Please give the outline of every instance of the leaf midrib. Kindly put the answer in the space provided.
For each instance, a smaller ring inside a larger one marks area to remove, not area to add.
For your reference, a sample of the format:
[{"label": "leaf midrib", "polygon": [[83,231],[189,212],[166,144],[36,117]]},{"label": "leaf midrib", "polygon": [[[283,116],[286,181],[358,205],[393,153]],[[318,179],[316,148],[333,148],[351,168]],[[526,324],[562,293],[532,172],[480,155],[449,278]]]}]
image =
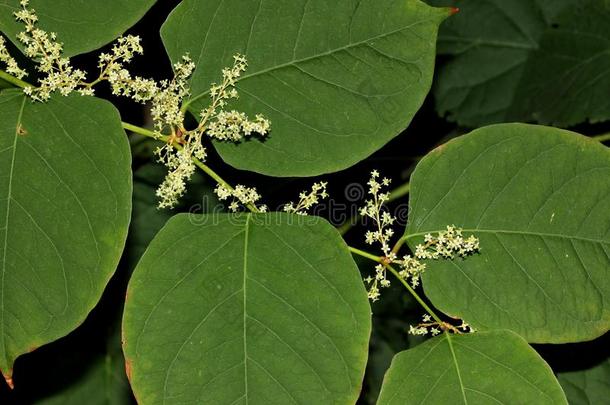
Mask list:
[{"label": "leaf midrib", "polygon": [[452,339],[449,332],[445,332],[446,339],[452,356],[452,360],[454,364],[461,392],[463,401],[467,405],[468,403],[465,392],[465,388],[462,379],[460,370],[456,356],[451,339]]},{"label": "leaf midrib", "polygon": [[[8,225],[10,214],[10,204],[12,197],[12,186],[14,171],[16,152],[17,141],[19,134],[19,127],[21,124],[26,98],[24,95],[23,100],[19,112],[15,129],[13,144],[13,150],[9,172],[6,215],[5,215],[4,238],[2,269],[2,273],[0,279],[0,291],[1,295],[0,302],[0,338],[2,351],[3,361],[8,367],[9,365],[5,336],[4,311],[4,306],[5,296],[4,289],[6,269],[6,264],[8,245]],[[9,370],[1,370],[1,366],[0,371],[10,374]]]},{"label": "leaf midrib", "polygon": [[[332,49],[328,51],[299,59],[294,59],[290,61],[263,69],[253,73],[242,76],[236,83],[267,73],[314,59],[320,58],[365,44],[368,42],[372,41],[396,34],[420,24],[426,23],[433,20],[432,18],[428,18],[413,23],[395,30],[377,35],[363,40],[348,44],[344,46]],[[186,101],[184,109],[186,108],[199,99],[209,94],[209,89]]]}]

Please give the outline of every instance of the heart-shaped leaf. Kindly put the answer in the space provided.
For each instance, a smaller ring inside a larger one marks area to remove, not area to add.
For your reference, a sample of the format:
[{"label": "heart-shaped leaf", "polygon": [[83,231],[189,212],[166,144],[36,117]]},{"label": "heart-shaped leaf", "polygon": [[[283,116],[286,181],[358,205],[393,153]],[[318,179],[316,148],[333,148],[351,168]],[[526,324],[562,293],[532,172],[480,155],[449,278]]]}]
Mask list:
[{"label": "heart-shaped leaf", "polygon": [[431,85],[435,55],[435,44],[438,25],[449,13],[447,9],[434,9],[416,0],[331,0],[262,0],[258,1],[220,0],[205,1],[185,0],[175,9],[162,29],[163,41],[172,60],[176,61],[188,52],[197,64],[191,83],[193,96],[190,102],[190,111],[197,113],[210,102],[208,92],[212,82],[217,82],[222,68],[233,63],[232,55],[239,53],[246,55],[250,66],[236,85],[241,98],[230,106],[251,114],[262,113],[272,120],[271,136],[265,140],[253,140],[238,144],[214,143],[225,161],[236,167],[276,176],[310,176],[344,169],[367,157],[405,129],[423,101]]},{"label": "heart-shaped leaf", "polygon": [[358,397],[365,367],[371,323],[370,312],[365,290],[358,271],[345,244],[332,226],[320,218],[273,213],[253,215],[176,215],[156,236],[138,265],[130,282],[123,323],[124,349],[130,381],[135,394],[141,404],[174,403],[201,403],[228,404],[240,401],[253,404],[284,403],[354,403]]},{"label": "heart-shaped leaf", "polygon": [[93,98],[77,96],[54,98],[47,103],[32,103],[19,91],[2,91],[0,98],[0,369],[8,380],[11,376],[12,364],[16,357],[67,334],[82,322],[99,299],[106,284],[114,272],[124,245],[131,211],[131,158],[128,143],[117,111],[107,102]]},{"label": "heart-shaped leaf", "polygon": [[380,405],[421,403],[422,404],[476,404],[499,403],[524,404],[567,404],[565,396],[550,368],[538,354],[519,336],[509,331],[495,331],[461,335],[453,335],[444,334],[414,348],[400,353],[394,357],[392,364],[385,377],[378,403]]},{"label": "heart-shaped leaf", "polygon": [[610,151],[599,143],[574,133],[552,128],[522,124],[504,124],[482,128],[439,147],[426,156],[418,165],[412,177],[410,201],[411,209],[406,236],[411,247],[422,241],[425,233],[434,233],[453,223],[480,238],[481,250],[479,254],[463,259],[431,261],[423,279],[425,292],[435,305],[447,313],[464,319],[478,330],[506,328],[516,331],[531,342],[570,342],[592,339],[606,332],[610,325],[610,180]]}]

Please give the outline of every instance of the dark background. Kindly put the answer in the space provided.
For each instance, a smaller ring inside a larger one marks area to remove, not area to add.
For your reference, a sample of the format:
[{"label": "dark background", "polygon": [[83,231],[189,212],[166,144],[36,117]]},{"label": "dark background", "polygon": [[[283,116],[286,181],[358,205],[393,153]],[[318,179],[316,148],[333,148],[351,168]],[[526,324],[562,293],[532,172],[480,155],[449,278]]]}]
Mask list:
[{"label": "dark background", "polygon": [[[90,377],[93,367],[105,363],[107,382],[99,387],[99,398],[92,398],[86,403],[128,403],[133,400],[126,382],[121,359],[119,326],[125,291],[129,275],[139,256],[155,233],[173,213],[181,211],[202,211],[217,203],[211,194],[214,184],[199,175],[195,177],[181,206],[173,212],[156,210],[154,190],[163,177],[163,168],[151,159],[154,143],[137,135],[130,135],[134,153],[134,214],[126,250],[120,266],[100,302],[83,325],[69,335],[18,359],[14,371],[15,390],[9,393],[7,386],[0,385],[0,404],[28,404],[54,398],[55,403],[76,403],[60,396]],[[208,163],[229,182],[256,186],[267,204],[273,208],[294,199],[300,191],[308,189],[314,181],[328,181],[330,198],[346,212],[353,212],[362,202],[345,195],[354,182],[364,186],[372,168],[393,179],[393,187],[406,183],[417,159],[439,144],[466,131],[438,116],[434,108],[434,100],[429,96],[408,129],[366,160],[347,170],[313,179],[276,179],[235,170],[221,161],[210,146]],[[369,363],[360,403],[374,403],[383,375],[395,353],[423,341],[406,334],[409,323],[417,323],[422,312],[400,288],[390,288],[379,303],[373,304],[374,322]],[[161,80],[172,76],[171,66],[160,39],[159,29],[169,12],[178,4],[179,0],[164,0],[157,3],[138,24],[127,32],[142,37],[145,54],[135,59],[130,70],[136,74]],[[610,339],[607,335],[592,342],[559,346],[541,345],[535,346],[556,372],[590,367],[610,355]],[[99,87],[97,95],[111,100],[121,112],[123,120],[141,126],[149,126],[150,120],[146,107],[126,100],[113,98],[107,88]],[[97,71],[97,52],[74,58],[74,64],[92,73]],[[364,246],[364,227],[361,223],[344,236],[350,245]],[[583,125],[573,129],[585,134],[596,134],[610,131],[609,125]],[[401,218],[405,219],[407,196],[389,206]],[[330,216],[331,206],[321,204],[319,214],[340,225],[339,219]],[[358,263],[365,275],[373,270],[369,262]],[[111,386],[116,387],[112,397],[104,398],[104,390]],[[439,57],[438,64],[445,62]],[[403,231],[397,227],[396,234]]]}]

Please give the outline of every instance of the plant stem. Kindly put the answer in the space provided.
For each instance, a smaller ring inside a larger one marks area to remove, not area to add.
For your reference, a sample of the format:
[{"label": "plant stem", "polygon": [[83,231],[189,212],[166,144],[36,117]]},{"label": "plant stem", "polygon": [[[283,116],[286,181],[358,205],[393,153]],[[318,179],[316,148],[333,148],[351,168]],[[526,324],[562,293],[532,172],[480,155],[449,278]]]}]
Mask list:
[{"label": "plant stem", "polygon": [[121,122],[122,127],[127,130],[156,140],[168,142],[169,136],[160,134],[150,130],[125,122]]},{"label": "plant stem", "polygon": [[395,245],[392,250],[392,252],[396,254],[404,244],[404,243],[410,239],[415,238],[413,237],[423,236],[426,234],[431,233],[431,231],[426,231],[428,232],[424,232],[411,234],[401,236],[400,238]]},{"label": "plant stem", "polygon": [[[122,122],[122,127],[127,130],[156,140],[166,142],[169,140],[169,136],[160,134],[152,131],[126,122]],[[192,156],[193,163],[200,169],[215,181],[231,191],[234,191],[234,188],[208,166],[198,159]],[[259,212],[258,208],[252,204],[247,204],[246,206],[250,211],[255,213]],[[172,145],[177,149],[182,150],[183,146],[176,142]]]},{"label": "plant stem", "polygon": [[447,324],[440,319],[440,318],[425,302],[405,280],[399,275],[398,271],[394,269],[391,265],[387,264],[382,257],[374,255],[356,248],[349,246],[347,247],[352,253],[382,264],[399,280],[408,291],[425,310],[439,325],[443,325]]},{"label": "plant stem", "polygon": [[24,87],[32,86],[30,84],[7,73],[7,72],[0,70],[0,79],[2,79],[7,82],[21,88],[26,88]]},{"label": "plant stem", "polygon": [[446,324],[440,318],[425,302],[415,291],[399,274],[393,267],[388,264],[384,265],[403,285],[416,300],[426,311],[440,326]]},{"label": "plant stem", "polygon": [[348,248],[351,252],[355,254],[366,258],[379,263],[383,263],[383,258],[379,256],[374,255],[359,249],[349,246],[348,247]]},{"label": "plant stem", "polygon": [[602,134],[595,136],[594,136],[591,138],[599,142],[604,142],[610,140],[610,132],[608,133]]},{"label": "plant stem", "polygon": [[[193,163],[198,167],[205,173],[219,184],[223,186],[227,189],[233,192],[234,188],[212,169],[208,166],[198,159],[192,156]],[[260,212],[258,208],[253,204],[249,203],[245,205],[251,212],[256,213]],[[178,150],[182,150],[182,145],[178,144],[179,143],[174,143],[174,145]]]}]

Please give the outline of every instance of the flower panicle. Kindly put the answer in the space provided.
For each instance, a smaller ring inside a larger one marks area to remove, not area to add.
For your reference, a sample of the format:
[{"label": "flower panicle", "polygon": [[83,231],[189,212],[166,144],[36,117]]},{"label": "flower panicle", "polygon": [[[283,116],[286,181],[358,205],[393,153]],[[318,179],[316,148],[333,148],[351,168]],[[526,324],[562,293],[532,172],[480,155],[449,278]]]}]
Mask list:
[{"label": "flower panicle", "polygon": [[106,80],[110,85],[113,95],[126,97],[140,103],[144,103],[149,101],[159,92],[159,87],[156,81],[137,76],[133,77],[125,65],[131,62],[136,55],[143,55],[143,49],[141,45],[141,40],[139,36],[127,35],[128,36],[118,38],[109,53],[101,53],[98,59],[98,67],[100,70],[99,78],[86,86],[90,87],[98,82]]},{"label": "flower panicle", "polygon": [[[168,145],[177,144],[181,147],[166,146],[161,152],[166,153],[180,153],[183,158],[177,159],[183,164],[174,168],[166,164],[170,171],[166,180],[157,191],[161,201],[159,206],[173,207],[185,191],[183,183],[189,179],[194,169],[193,158],[203,162],[206,157],[206,150],[203,144],[203,135],[220,140],[238,142],[244,137],[256,133],[265,136],[270,128],[270,122],[259,113],[252,122],[244,113],[233,110],[224,111],[228,99],[237,97],[237,91],[232,87],[239,76],[247,67],[246,58],[235,54],[233,67],[223,69],[223,85],[213,85],[210,93],[214,94],[211,104],[201,112],[199,125],[193,130],[186,130],[183,125],[184,117],[182,103],[191,93],[187,82],[196,67],[188,55],[184,55],[181,62],[174,64],[175,78],[171,81],[162,81],[152,97],[152,114],[157,132],[169,127],[173,133],[169,138]],[[261,197],[255,189],[239,185],[232,189],[219,185],[215,191],[221,200],[232,199],[228,209],[236,213],[242,206],[255,205]],[[268,207],[261,204],[257,209],[264,212]],[[164,187],[165,183],[175,185],[171,187]],[[168,159],[162,158],[163,163]]]},{"label": "flower panicle", "polygon": [[309,192],[304,191],[299,194],[299,199],[298,203],[290,202],[284,205],[283,210],[288,213],[294,213],[300,215],[308,215],[308,211],[314,206],[318,204],[320,200],[328,198],[327,187],[328,182],[318,182],[313,184]]},{"label": "flower panicle", "polygon": [[399,267],[398,276],[410,284],[412,288],[417,288],[420,284],[421,277],[427,267],[423,260],[452,259],[459,257],[464,258],[479,251],[480,247],[479,239],[472,235],[465,237],[461,228],[451,225],[434,235],[429,233],[424,236],[424,243],[416,246],[414,256],[406,255],[401,258],[390,247],[390,241],[395,232],[392,227],[396,218],[384,209],[384,204],[389,200],[389,193],[385,192],[384,187],[390,186],[390,179],[382,178],[377,170],[373,170],[368,182],[370,198],[365,201],[365,206],[360,209],[360,214],[371,219],[376,229],[367,231],[365,235],[365,242],[371,245],[379,244],[383,255],[383,263],[376,265],[374,277],[369,276],[364,279],[368,286],[368,297],[374,302],[378,300],[381,294],[381,288],[388,288],[391,284],[387,277],[386,265],[395,264]]},{"label": "flower panicle", "polygon": [[435,236],[429,233],[424,236],[424,244],[420,244],[416,246],[415,256],[419,259],[440,259],[438,258],[452,259],[457,256],[460,257],[465,257],[478,251],[480,247],[479,239],[472,235],[465,237],[463,235],[463,230],[453,225],[448,225],[444,231],[441,231]]},{"label": "flower panicle", "polygon": [[25,55],[32,59],[37,61],[36,69],[45,75],[39,81],[39,86],[35,88],[31,87],[24,88],[24,93],[36,101],[47,101],[53,92],[58,91],[65,97],[75,90],[84,95],[92,95],[94,91],[90,88],[79,87],[86,78],[85,72],[72,66],[69,59],[63,56],[63,43],[57,41],[57,36],[54,32],[49,33],[37,27],[38,17],[34,9],[29,8],[29,0],[20,0],[21,9],[14,13],[15,19],[24,25],[24,30],[18,34],[17,38],[25,47]]},{"label": "flower panicle", "polygon": [[181,108],[184,100],[190,96],[190,89],[188,84],[188,80],[195,68],[195,65],[188,54],[183,56],[181,61],[174,64],[174,78],[170,81],[164,80],[159,83],[157,90],[152,98],[152,105],[151,112],[156,130],[160,132],[166,129],[179,128],[183,128],[184,117],[184,113]]},{"label": "flower panicle", "polygon": [[419,336],[424,336],[429,334],[433,337],[438,335],[443,331],[449,331],[455,334],[472,333],[477,331],[474,328],[464,321],[458,326],[453,325],[447,322],[440,322],[433,320],[431,316],[425,313],[422,317],[422,322],[417,325],[409,325],[408,334]]},{"label": "flower panicle", "polygon": [[200,111],[200,120],[199,127],[201,131],[205,130],[210,137],[222,141],[227,141],[238,142],[244,138],[253,134],[257,134],[260,136],[266,136],[270,129],[271,124],[269,120],[261,114],[256,114],[254,119],[250,119],[245,113],[232,110],[227,111],[225,108],[228,104],[230,99],[238,99],[239,95],[235,86],[242,73],[246,70],[248,65],[245,56],[238,54],[233,56],[234,61],[233,66],[222,69],[222,76],[223,80],[220,84],[214,83],[210,86],[209,94],[211,101],[207,107]]},{"label": "flower panicle", "polygon": [[391,180],[385,177],[379,181],[380,175],[377,170],[372,170],[370,179],[367,184],[369,185],[368,193],[372,198],[365,200],[365,206],[361,208],[359,212],[363,217],[367,217],[372,219],[376,228],[374,231],[367,231],[365,238],[366,243],[371,245],[376,243],[380,244],[383,253],[387,258],[392,255],[389,242],[394,234],[392,227],[395,221],[395,217],[388,212],[384,210],[384,205],[389,199],[389,192],[382,192],[383,188],[390,186]]},{"label": "flower panicle", "polygon": [[27,72],[19,67],[17,62],[10,54],[7,48],[6,43],[4,37],[0,36],[0,62],[6,66],[6,72],[18,78],[18,79],[22,79],[27,76]]},{"label": "flower panicle", "polygon": [[156,191],[156,195],[159,199],[158,208],[172,208],[178,203],[179,199],[186,191],[186,181],[190,179],[195,170],[195,166],[188,151],[177,149],[171,144],[166,144],[155,151],[158,157],[158,161],[163,164],[168,168],[168,173],[165,178]]},{"label": "flower panicle", "polygon": [[[238,212],[242,206],[252,205],[256,206],[257,202],[262,198],[254,187],[247,187],[243,185],[236,185],[234,189],[222,184],[218,184],[214,191],[219,199],[219,200],[224,201],[230,199],[232,200],[228,207],[231,212]],[[257,208],[259,212],[267,212],[268,209],[266,205],[259,205]]]},{"label": "flower panicle", "polygon": [[[379,244],[385,260],[388,264],[393,262],[396,258],[390,247],[390,241],[394,234],[392,226],[395,221],[395,217],[385,210],[384,205],[389,199],[389,193],[382,191],[389,186],[391,181],[388,177],[381,178],[378,170],[372,170],[370,179],[367,181],[369,198],[365,202],[365,206],[360,208],[359,212],[363,217],[370,218],[374,225],[375,229],[367,231],[365,235],[365,242],[370,245]],[[369,286],[368,291],[368,297],[374,302],[378,300],[381,294],[380,289],[389,287],[391,285],[390,281],[387,277],[386,267],[382,264],[378,264],[375,268],[375,277],[368,276],[365,280]]]},{"label": "flower panicle", "polygon": [[[140,36],[128,35],[118,38],[108,52],[101,53],[98,58],[99,77],[91,82],[85,82],[86,74],[81,70],[73,68],[69,59],[63,56],[63,44],[58,41],[56,33],[48,33],[37,27],[38,17],[34,9],[29,8],[29,0],[21,0],[19,10],[14,13],[15,19],[24,25],[24,31],[18,34],[18,39],[25,47],[25,55],[37,62],[37,70],[43,74],[38,87],[25,87],[23,92],[35,101],[47,101],[56,90],[64,97],[75,91],[83,95],[94,95],[94,86],[103,81],[108,81],[114,95],[127,97],[139,103],[150,103],[155,132],[160,136],[165,131],[170,132],[166,145],[156,150],[157,159],[168,168],[168,174],[157,190],[160,208],[174,207],[186,190],[186,183],[195,171],[195,160],[204,161],[206,157],[206,150],[201,140],[205,134],[214,139],[236,142],[255,133],[264,136],[268,134],[271,124],[269,120],[259,113],[251,120],[245,113],[233,110],[225,110],[229,100],[239,98],[235,85],[247,66],[247,59],[241,54],[234,55],[232,66],[222,69],[222,84],[213,84],[210,90],[211,104],[201,111],[201,119],[197,128],[188,131],[184,126],[185,115],[183,103],[191,94],[188,82],[196,67],[188,53],[173,65],[174,77],[170,80],[155,80],[132,75],[126,67],[134,57],[144,53]],[[7,65],[7,71],[20,79],[27,74],[8,53],[4,38],[0,36],[0,62]],[[229,208],[234,209],[241,203],[247,205],[261,197],[252,189],[241,186],[235,189],[234,200]]]}]

